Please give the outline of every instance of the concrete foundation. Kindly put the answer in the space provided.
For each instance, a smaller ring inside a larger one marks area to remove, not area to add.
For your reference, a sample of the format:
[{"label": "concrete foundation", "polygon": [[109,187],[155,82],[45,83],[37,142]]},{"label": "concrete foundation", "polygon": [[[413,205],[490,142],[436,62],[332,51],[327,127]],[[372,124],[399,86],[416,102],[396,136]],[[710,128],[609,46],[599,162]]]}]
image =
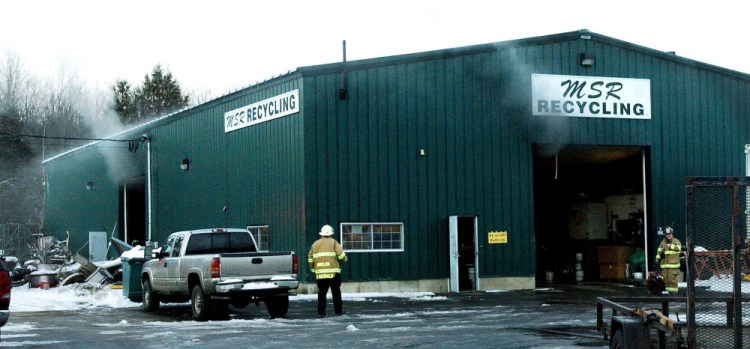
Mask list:
[{"label": "concrete foundation", "polygon": [[[344,282],[341,287],[343,293],[389,293],[412,292],[431,292],[436,294],[449,292],[449,279],[433,279],[430,280],[379,281],[365,282]],[[481,290],[485,291],[490,290],[510,290],[535,289],[535,277],[489,277],[480,279],[481,286]],[[313,283],[301,283],[297,291],[300,294],[312,294],[317,293],[317,286]]]},{"label": "concrete foundation", "polygon": [[482,278],[480,282],[480,290],[486,291],[489,290],[511,290],[534,289],[536,284],[535,277],[531,276],[529,277],[494,277]]}]

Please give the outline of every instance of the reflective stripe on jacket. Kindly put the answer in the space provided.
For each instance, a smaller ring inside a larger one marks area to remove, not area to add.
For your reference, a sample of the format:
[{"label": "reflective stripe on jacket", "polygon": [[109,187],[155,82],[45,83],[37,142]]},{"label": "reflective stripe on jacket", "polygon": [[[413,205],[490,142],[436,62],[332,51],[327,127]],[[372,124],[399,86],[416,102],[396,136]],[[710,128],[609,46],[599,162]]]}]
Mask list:
[{"label": "reflective stripe on jacket", "polygon": [[659,262],[662,257],[662,252],[664,256],[660,264],[661,268],[680,268],[680,262],[681,244],[678,239],[673,237],[670,243],[666,238],[663,239],[659,246],[657,250],[656,261]]},{"label": "reflective stripe on jacket", "polygon": [[327,279],[334,278],[336,273],[341,273],[340,261],[344,262],[348,259],[342,247],[334,238],[324,237],[316,241],[312,246],[308,256],[308,265],[312,273],[314,273],[317,279]]}]

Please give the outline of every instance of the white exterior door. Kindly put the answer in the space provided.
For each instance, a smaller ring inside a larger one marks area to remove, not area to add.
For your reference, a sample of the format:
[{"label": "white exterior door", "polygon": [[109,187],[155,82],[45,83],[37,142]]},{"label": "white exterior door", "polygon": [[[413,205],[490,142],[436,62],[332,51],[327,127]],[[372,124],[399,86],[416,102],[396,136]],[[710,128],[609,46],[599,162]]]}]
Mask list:
[{"label": "white exterior door", "polygon": [[458,242],[458,216],[449,216],[449,248],[450,270],[449,292],[459,292],[459,266],[458,259],[459,255]]}]

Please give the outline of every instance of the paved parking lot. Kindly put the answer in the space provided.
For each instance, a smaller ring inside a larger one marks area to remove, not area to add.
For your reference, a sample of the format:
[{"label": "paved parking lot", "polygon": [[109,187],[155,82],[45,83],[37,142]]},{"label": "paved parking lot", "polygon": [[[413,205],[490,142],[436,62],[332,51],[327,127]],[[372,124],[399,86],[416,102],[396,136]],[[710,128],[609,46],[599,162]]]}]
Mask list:
[{"label": "paved parking lot", "polygon": [[419,298],[377,297],[360,298],[349,294],[343,302],[348,315],[320,319],[316,318],[316,301],[308,296],[291,300],[288,316],[282,319],[268,319],[265,307],[252,305],[240,310],[234,309],[230,321],[195,322],[190,318],[188,305],[163,305],[158,313],[146,313],[138,308],[100,309],[75,311],[14,313],[0,336],[0,347],[49,348],[102,348],[103,343],[116,348],[289,348],[354,348],[583,348],[606,348],[607,344],[595,330],[597,296],[645,295],[648,290],[615,284],[558,285],[534,290],[499,292],[478,292],[440,295]]}]

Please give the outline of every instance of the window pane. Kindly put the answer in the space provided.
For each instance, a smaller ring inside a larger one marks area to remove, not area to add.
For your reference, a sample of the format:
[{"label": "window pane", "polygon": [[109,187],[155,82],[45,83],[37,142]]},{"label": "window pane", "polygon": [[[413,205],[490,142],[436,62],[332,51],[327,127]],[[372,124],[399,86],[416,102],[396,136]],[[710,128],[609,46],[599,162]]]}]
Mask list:
[{"label": "window pane", "polygon": [[212,250],[213,254],[214,253],[230,252],[229,238],[228,234],[224,233],[212,233],[210,234],[206,234],[211,236]]},{"label": "window pane", "polygon": [[211,245],[210,236],[207,234],[193,234],[190,238],[187,248],[186,254],[188,255],[209,253],[211,250]]},{"label": "window pane", "polygon": [[244,233],[232,233],[230,237],[231,245],[231,252],[255,252],[250,236],[248,234],[243,232]]},{"label": "window pane", "polygon": [[373,251],[384,250],[402,250],[403,230],[403,224],[399,223],[382,223],[366,224],[346,223],[341,226],[342,236],[342,246],[347,250]]},{"label": "window pane", "polygon": [[256,242],[258,251],[269,251],[270,240],[269,235],[269,226],[248,226],[247,229],[252,235]]},{"label": "window pane", "polygon": [[260,238],[258,239],[259,243],[259,246],[260,250],[267,251],[269,250],[269,243],[270,245],[269,236],[269,229],[266,225],[265,227],[261,227],[259,230],[259,234],[258,234]]},{"label": "window pane", "polygon": [[177,237],[174,244],[174,248],[172,251],[171,256],[174,257],[178,257],[181,249],[181,246],[183,238],[181,237]]}]

